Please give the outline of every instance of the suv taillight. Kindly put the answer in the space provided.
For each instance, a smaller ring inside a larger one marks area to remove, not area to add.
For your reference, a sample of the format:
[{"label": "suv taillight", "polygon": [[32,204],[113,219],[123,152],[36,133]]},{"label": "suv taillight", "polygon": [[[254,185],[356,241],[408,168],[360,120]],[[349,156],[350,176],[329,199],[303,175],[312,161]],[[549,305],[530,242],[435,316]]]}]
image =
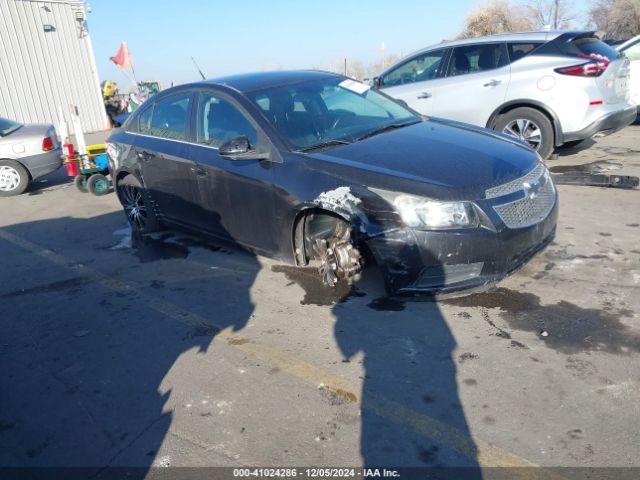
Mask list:
[{"label": "suv taillight", "polygon": [[563,67],[555,69],[556,72],[562,74],[567,75],[587,77],[598,77],[604,73],[608,67],[610,62],[607,58],[583,55],[579,55],[579,56],[590,60],[588,62],[567,67]]},{"label": "suv taillight", "polygon": [[42,150],[46,152],[46,151],[50,151],[54,149],[54,145],[53,141],[50,137],[46,137],[43,139],[42,146]]}]

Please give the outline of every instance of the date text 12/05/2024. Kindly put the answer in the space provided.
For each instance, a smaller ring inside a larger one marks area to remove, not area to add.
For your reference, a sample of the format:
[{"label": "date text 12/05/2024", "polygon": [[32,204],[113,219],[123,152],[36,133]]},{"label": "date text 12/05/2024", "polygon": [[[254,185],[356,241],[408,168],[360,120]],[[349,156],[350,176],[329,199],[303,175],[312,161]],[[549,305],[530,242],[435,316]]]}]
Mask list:
[{"label": "date text 12/05/2024", "polygon": [[254,468],[233,469],[233,477],[237,478],[246,477],[297,478],[354,478],[358,477],[365,478],[389,478],[400,477],[400,473],[396,470],[381,468],[365,468],[361,469],[351,468],[306,468],[302,469],[292,468]]}]

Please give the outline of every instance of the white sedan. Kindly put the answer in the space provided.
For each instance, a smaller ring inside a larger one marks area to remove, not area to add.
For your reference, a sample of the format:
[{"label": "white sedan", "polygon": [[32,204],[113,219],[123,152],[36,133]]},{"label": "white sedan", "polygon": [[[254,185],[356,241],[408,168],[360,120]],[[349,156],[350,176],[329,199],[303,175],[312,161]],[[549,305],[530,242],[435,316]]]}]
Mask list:
[{"label": "white sedan", "polygon": [[0,197],[18,195],[24,192],[30,182],[56,170],[62,165],[61,148],[58,142],[55,130],[52,125],[27,125],[0,117]]}]

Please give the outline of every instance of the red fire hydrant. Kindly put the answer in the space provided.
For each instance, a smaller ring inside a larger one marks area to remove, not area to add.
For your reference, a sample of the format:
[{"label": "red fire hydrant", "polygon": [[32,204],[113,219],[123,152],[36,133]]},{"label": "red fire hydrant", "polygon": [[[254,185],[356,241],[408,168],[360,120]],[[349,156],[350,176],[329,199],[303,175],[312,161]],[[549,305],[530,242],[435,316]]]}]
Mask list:
[{"label": "red fire hydrant", "polygon": [[77,159],[75,155],[74,148],[73,144],[69,143],[62,144],[62,153],[65,158],[65,166],[68,176],[74,177],[78,175],[78,168]]}]

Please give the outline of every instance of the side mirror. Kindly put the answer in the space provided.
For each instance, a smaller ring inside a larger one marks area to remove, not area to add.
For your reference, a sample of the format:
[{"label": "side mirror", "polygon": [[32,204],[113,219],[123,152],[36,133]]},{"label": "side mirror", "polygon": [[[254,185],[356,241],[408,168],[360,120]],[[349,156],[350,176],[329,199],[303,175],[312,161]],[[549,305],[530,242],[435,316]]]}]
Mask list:
[{"label": "side mirror", "polygon": [[380,88],[381,84],[382,84],[381,79],[381,77],[374,77],[372,80],[372,86],[375,88]]},{"label": "side mirror", "polygon": [[252,149],[248,137],[245,135],[233,138],[223,143],[219,148],[219,155],[224,158],[231,160],[269,160],[271,155],[267,152],[260,153]]},{"label": "side mirror", "polygon": [[220,146],[219,150],[219,154],[224,157],[232,157],[236,155],[247,154],[250,150],[250,144],[247,136],[240,136],[231,139],[225,142]]}]

